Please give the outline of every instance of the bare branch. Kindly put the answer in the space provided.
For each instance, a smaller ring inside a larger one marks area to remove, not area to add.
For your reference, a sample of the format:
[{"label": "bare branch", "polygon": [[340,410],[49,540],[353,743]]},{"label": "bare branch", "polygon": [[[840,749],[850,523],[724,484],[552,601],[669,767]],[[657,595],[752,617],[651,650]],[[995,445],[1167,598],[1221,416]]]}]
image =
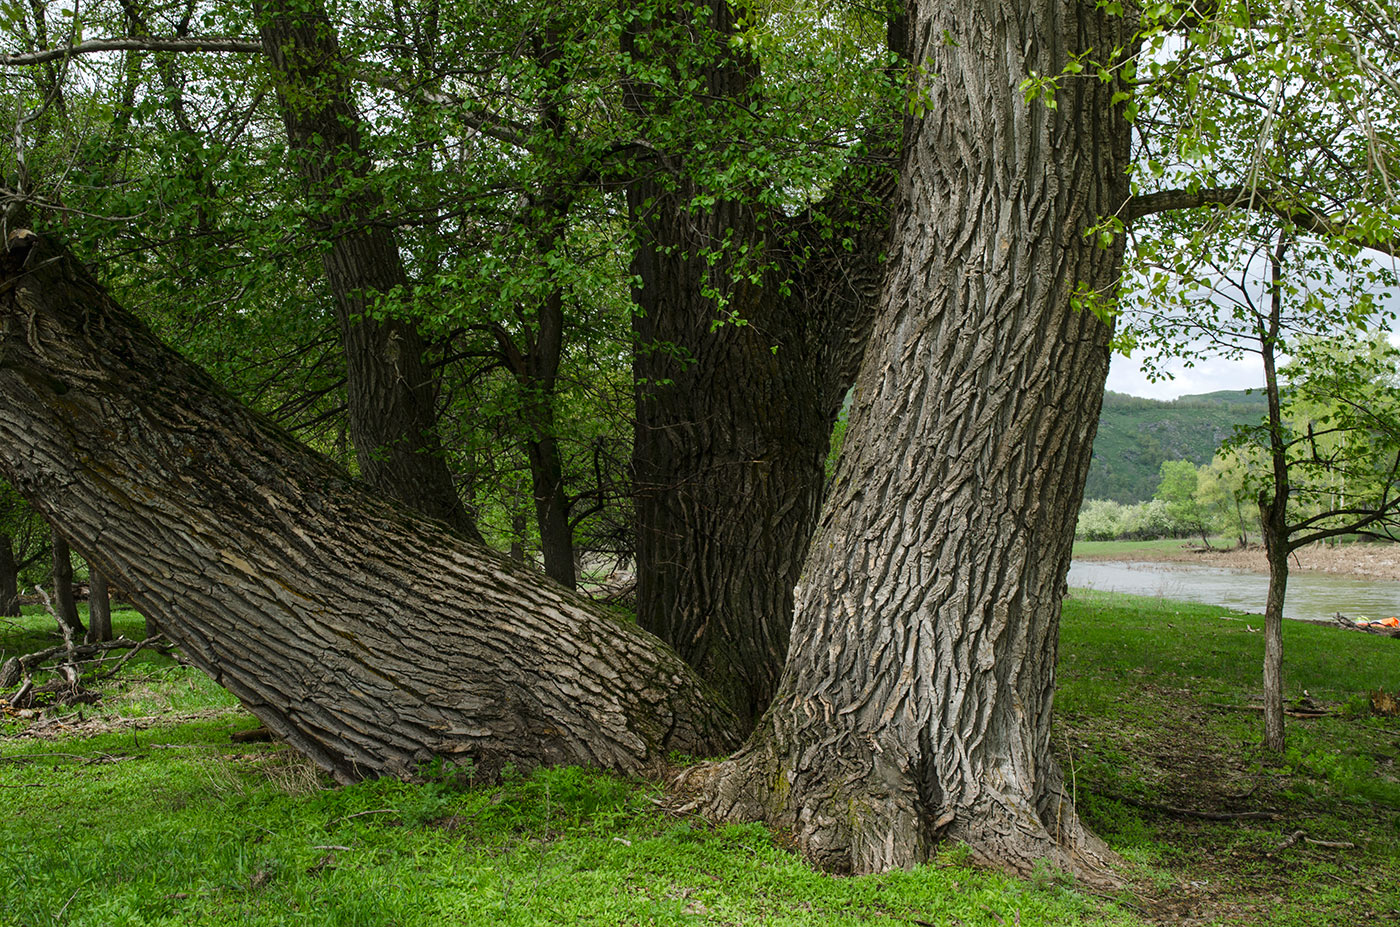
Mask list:
[{"label": "bare branch", "polygon": [[1245,186],[1230,186],[1191,191],[1182,189],[1135,195],[1128,200],[1124,212],[1124,220],[1129,222],[1163,211],[1209,207],[1243,208],[1280,217],[1302,231],[1327,237],[1347,240],[1392,256],[1400,256],[1400,241],[1378,239],[1369,235],[1359,235],[1346,226],[1308,208],[1281,202],[1273,191]]},{"label": "bare branch", "polygon": [[111,51],[202,52],[250,54],[262,53],[262,46],[258,41],[229,37],[177,38],[134,37],[116,37],[91,40],[72,45],[21,54],[0,54],[0,66],[16,66],[40,64],[82,54]]}]

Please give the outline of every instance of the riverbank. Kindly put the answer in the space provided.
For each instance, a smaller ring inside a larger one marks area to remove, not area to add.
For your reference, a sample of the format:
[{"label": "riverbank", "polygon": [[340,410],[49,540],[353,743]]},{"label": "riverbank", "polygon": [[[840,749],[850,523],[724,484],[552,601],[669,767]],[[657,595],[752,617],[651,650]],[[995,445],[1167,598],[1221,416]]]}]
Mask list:
[{"label": "riverbank", "polygon": [[[1107,561],[1179,562],[1250,571],[1267,574],[1268,568],[1263,549],[1258,546],[1243,550],[1224,547],[1222,542],[1213,539],[1212,544],[1221,545],[1206,550],[1198,538],[1194,541],[1164,540],[1140,542],[1075,542],[1074,554],[1075,559]],[[1356,578],[1400,581],[1400,544],[1352,543],[1337,546],[1313,545],[1295,552],[1291,559],[1291,570],[1320,572]]]}]

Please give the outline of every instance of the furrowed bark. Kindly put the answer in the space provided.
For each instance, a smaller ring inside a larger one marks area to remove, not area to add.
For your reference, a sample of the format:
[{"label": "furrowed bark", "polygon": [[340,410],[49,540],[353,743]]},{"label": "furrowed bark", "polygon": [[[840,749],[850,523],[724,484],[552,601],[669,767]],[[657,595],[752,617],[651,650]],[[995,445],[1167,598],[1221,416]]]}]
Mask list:
[{"label": "furrowed bark", "polygon": [[87,643],[109,642],[114,638],[111,622],[111,603],[108,583],[104,575],[90,565],[89,570],[89,623],[88,632],[85,639]]},{"label": "furrowed bark", "polygon": [[1289,570],[1288,557],[1293,548],[1288,518],[1288,503],[1291,493],[1288,454],[1284,433],[1277,355],[1283,334],[1284,260],[1292,243],[1291,235],[1280,231],[1274,250],[1270,253],[1271,274],[1268,313],[1255,316],[1264,370],[1271,474],[1269,487],[1260,492],[1258,501],[1269,576],[1264,622],[1265,646],[1263,666],[1264,749],[1282,755],[1286,745],[1283,702],[1283,614]]},{"label": "furrowed bark", "polygon": [[1093,80],[1062,84],[1055,109],[1026,101],[1017,86],[1029,73],[1058,74],[1071,53],[1127,46],[1132,26],[1075,0],[958,0],[911,7],[916,56],[928,78],[926,114],[913,121],[907,142],[886,298],[858,377],[846,451],[806,567],[786,669],[773,706],[740,754],[690,775],[714,815],[731,820],[761,819],[791,833],[808,858],[832,871],[871,872],[925,861],[943,839],[958,838],[985,863],[1024,873],[1042,861],[1098,879],[1111,853],[1080,824],[1051,749],[1051,712],[1061,598],[1108,365],[1109,328],[1072,304],[1077,285],[1111,292],[1121,267],[1121,245],[1102,248],[1084,232],[1124,203],[1129,128],[1109,100],[1116,87]]},{"label": "furrowed bark", "polygon": [[26,232],[19,248],[0,258],[0,471],[49,518],[201,667],[240,698],[268,727],[343,781],[379,774],[407,775],[430,756],[469,757],[488,775],[504,764],[578,763],[639,772],[671,750],[710,754],[732,747],[736,723],[682,661],[658,640],[425,519],[391,506],[218,389],[206,376],[160,344],[133,316],[114,304],[78,263],[57,246]]},{"label": "furrowed bark", "polygon": [[[821,208],[794,218],[765,207],[758,190],[723,190],[714,205],[698,206],[707,193],[687,174],[685,149],[670,152],[628,186],[629,207],[640,230],[632,266],[637,280],[634,363],[637,405],[633,460],[637,530],[638,622],[669,642],[752,726],[772,700],[788,646],[794,591],[821,507],[831,429],[860,360],[874,315],[889,230],[895,139],[883,138]],[[697,72],[713,97],[739,107],[752,106],[757,63],[728,45],[737,9],[723,0],[708,5],[710,38],[720,37],[716,59]],[[666,57],[667,29],[693,28],[690,6],[662,4],[647,44],[658,61]],[[665,91],[640,83],[627,89],[628,108],[643,118],[667,111]],[[624,50],[633,57],[644,44],[640,32],[627,37]],[[743,267],[746,260],[767,266],[755,281]]]},{"label": "furrowed bark", "polygon": [[18,565],[14,552],[13,538],[7,534],[0,533],[0,617],[16,617],[21,614],[19,599],[18,576]]}]

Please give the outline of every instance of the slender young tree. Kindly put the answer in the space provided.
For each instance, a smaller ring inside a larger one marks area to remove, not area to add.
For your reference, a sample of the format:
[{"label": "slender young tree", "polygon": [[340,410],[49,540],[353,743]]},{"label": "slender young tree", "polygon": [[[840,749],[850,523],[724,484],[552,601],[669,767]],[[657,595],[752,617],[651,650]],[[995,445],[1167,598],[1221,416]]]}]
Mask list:
[{"label": "slender young tree", "polygon": [[12,536],[7,533],[0,533],[0,617],[16,617],[20,615],[19,588],[18,578],[19,570]]},{"label": "slender young tree", "polygon": [[324,242],[323,265],[331,288],[347,367],[347,401],[351,435],[362,474],[370,485],[424,514],[441,519],[472,540],[482,540],[473,520],[462,504],[445,461],[437,428],[434,379],[425,363],[426,343],[413,324],[387,312],[381,300],[408,289],[408,280],[394,236],[382,219],[383,206],[373,187],[365,182],[371,168],[363,138],[364,130],[352,92],[348,63],[340,52],[334,28],[320,3],[263,0],[255,6],[264,50],[272,69],[287,135],[306,186],[308,216]]},{"label": "slender young tree", "polygon": [[85,638],[87,643],[105,642],[113,640],[110,592],[107,580],[103,572],[89,565],[89,592],[88,596],[89,612],[88,628]]},{"label": "slender young tree", "polygon": [[87,631],[82,623],[77,608],[74,587],[74,575],[70,545],[55,527],[51,535],[52,566],[51,575],[54,592],[53,605],[54,613],[61,630],[75,641],[82,641]]}]

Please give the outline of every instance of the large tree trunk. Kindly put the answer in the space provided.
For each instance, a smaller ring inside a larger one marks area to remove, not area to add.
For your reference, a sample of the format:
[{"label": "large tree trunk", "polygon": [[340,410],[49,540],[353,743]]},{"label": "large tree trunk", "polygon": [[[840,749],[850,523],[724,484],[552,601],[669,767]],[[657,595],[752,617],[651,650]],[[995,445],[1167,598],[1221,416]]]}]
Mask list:
[{"label": "large tree trunk", "polygon": [[[683,143],[628,187],[630,210],[641,231],[633,259],[636,416],[633,462],[636,499],[637,612],[639,623],[668,641],[753,724],[772,700],[788,645],[794,591],[821,506],[832,425],[855,374],[873,318],[888,237],[894,140],[880,137],[870,164],[853,169],[822,209],[791,219],[767,207],[758,189],[709,191],[688,175]],[[757,64],[729,44],[737,8],[725,0],[713,0],[705,41],[717,41],[714,60],[698,74],[709,94],[742,112],[752,101]],[[692,7],[661,4],[668,12],[649,20],[651,54],[664,59],[677,19],[684,43],[691,41]],[[665,89],[641,82],[627,89],[628,108],[643,118],[668,111]],[[834,229],[855,244],[848,251],[823,236]],[[638,55],[640,33],[627,35],[625,52]],[[766,266],[759,280],[748,261]]]},{"label": "large tree trunk", "polygon": [[135,318],[114,304],[73,259],[29,232],[16,250],[0,259],[0,469],[99,569],[120,583],[190,659],[237,695],[269,728],[344,781],[379,773],[408,774],[433,755],[470,757],[487,775],[504,764],[577,763],[636,772],[674,750],[710,755],[733,746],[736,723],[686,665],[660,641],[496,556],[370,494],[331,464],[226,396],[208,378],[158,343]]},{"label": "large tree trunk", "polygon": [[1097,872],[1111,853],[1081,825],[1051,749],[1051,715],[1061,598],[1108,365],[1110,330],[1091,313],[1072,307],[1076,286],[1111,292],[1121,267],[1121,244],[1102,249],[1084,231],[1125,202],[1129,126],[1111,104],[1114,85],[1084,79],[1061,84],[1056,108],[1026,101],[1017,87],[1027,74],[1058,74],[1072,53],[1126,46],[1129,26],[1078,0],[962,0],[918,3],[912,20],[929,104],[908,139],[886,299],[858,378],[847,447],[806,568],[786,670],[772,708],[739,755],[693,775],[715,815],[731,819],[763,819],[792,834],[807,856],[833,871],[869,872],[925,861],[942,839],[959,838],[984,862],[1025,873],[1042,861],[1086,874]]},{"label": "large tree trunk", "polygon": [[81,641],[86,633],[77,609],[73,580],[73,570],[69,543],[55,527],[51,534],[52,564],[52,581],[54,589],[53,609],[55,617],[66,638],[70,637],[75,642]]},{"label": "large tree trunk", "polygon": [[[808,365],[787,304],[766,287],[735,295],[729,308],[741,313],[747,324],[714,326],[717,308],[703,293],[710,269],[702,255],[684,255],[663,245],[647,249],[633,264],[641,284],[634,369],[638,385],[633,464],[637,527],[637,611],[639,623],[672,644],[752,724],[771,701],[787,650],[794,591],[819,508],[834,409],[822,400],[819,372]],[[718,242],[727,229],[753,227],[742,206],[731,204],[703,216],[676,209],[653,222],[656,243],[705,235]],[[668,347],[678,346],[688,360],[678,363]]]},{"label": "large tree trunk", "polygon": [[18,617],[21,613],[19,600],[18,565],[14,550],[14,542],[11,535],[0,533],[0,617]]},{"label": "large tree trunk", "polygon": [[296,4],[281,0],[265,0],[259,4],[260,31],[265,52],[272,65],[288,137],[307,187],[312,224],[329,242],[322,255],[347,363],[347,398],[350,432],[362,476],[373,488],[480,541],[476,525],[460,500],[444,457],[437,428],[435,384],[424,360],[426,344],[414,324],[383,314],[379,302],[386,294],[408,290],[408,280],[393,233],[383,220],[381,200],[365,182],[371,170],[347,69],[332,25],[320,2]]}]

